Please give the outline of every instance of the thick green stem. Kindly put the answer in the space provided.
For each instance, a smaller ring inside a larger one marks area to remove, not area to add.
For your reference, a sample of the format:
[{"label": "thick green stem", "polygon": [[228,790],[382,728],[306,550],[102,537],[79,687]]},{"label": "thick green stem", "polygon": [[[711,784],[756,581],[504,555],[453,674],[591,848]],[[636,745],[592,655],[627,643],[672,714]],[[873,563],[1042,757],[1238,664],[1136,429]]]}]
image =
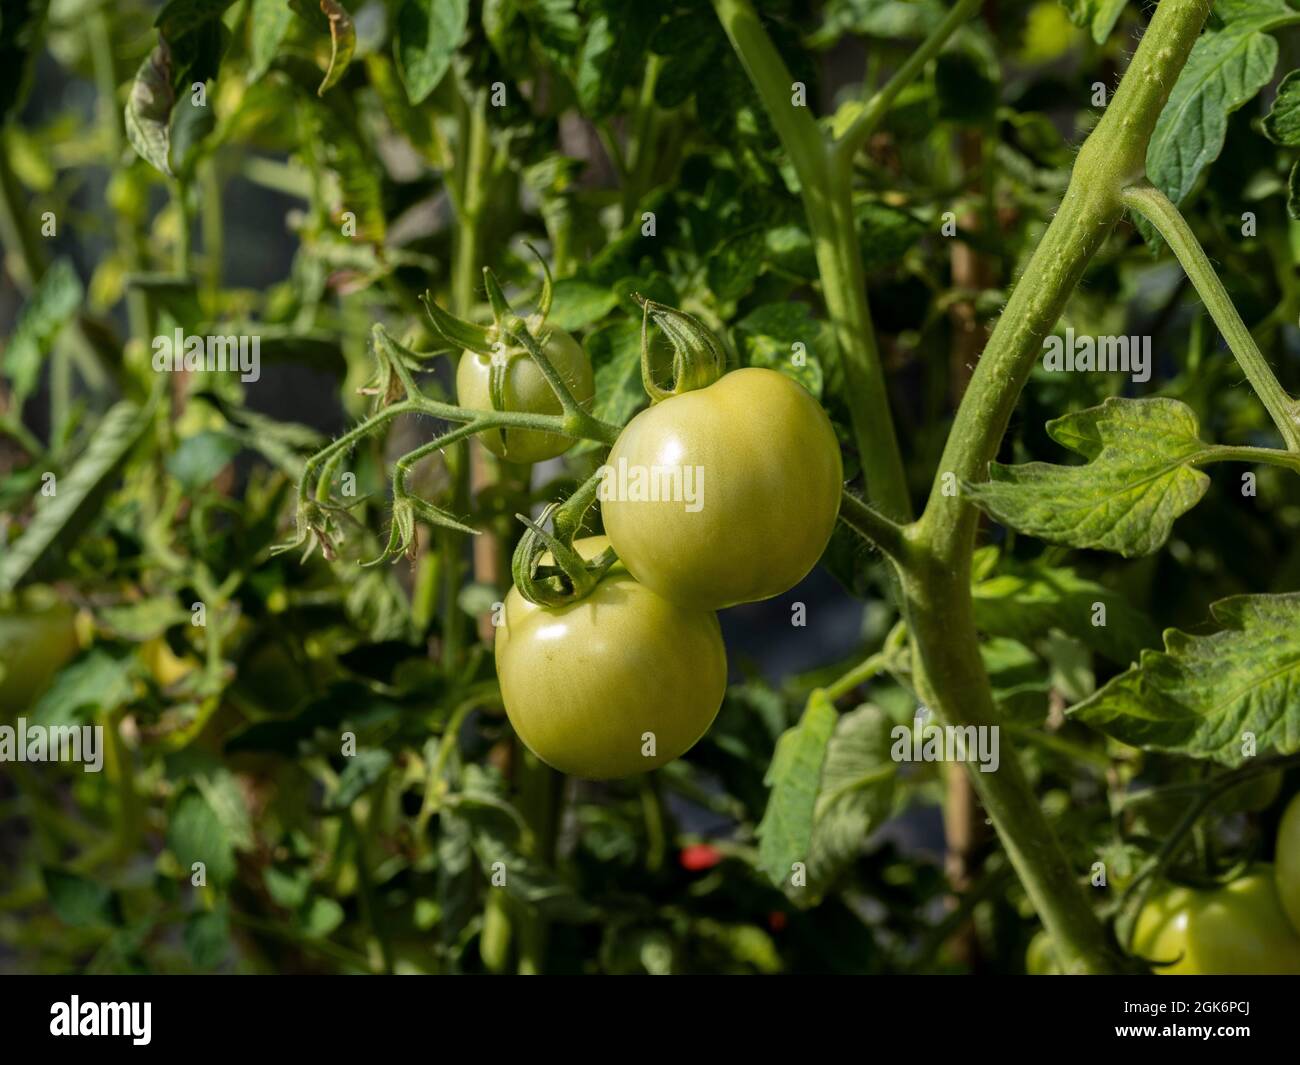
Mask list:
[{"label": "thick green stem", "polygon": [[1123,197],[1125,204],[1148,220],[1170,246],[1201,297],[1247,377],[1277,426],[1289,451],[1300,451],[1300,410],[1278,381],[1258,347],[1196,237],[1178,209],[1159,189],[1144,181],[1125,190]]},{"label": "thick green stem", "polygon": [[820,272],[824,298],[833,328],[847,385],[846,394],[869,495],[888,515],[904,520],[911,517],[911,505],[866,295],[865,281],[852,208],[850,167],[845,162],[833,163],[834,147],[820,129],[808,108],[792,103],[792,78],[748,0],[713,0],[716,12],[771,119],[798,175]]},{"label": "thick green stem", "polygon": [[[980,655],[970,592],[971,559],[977,525],[977,510],[958,495],[945,494],[946,474],[955,474],[958,482],[984,480],[1024,384],[1040,352],[1043,339],[1053,327],[1086,266],[1123,213],[1125,189],[1143,178],[1148,140],[1209,10],[1210,0],[1167,0],[1160,4],[1109,107],[1079,153],[1066,195],[996,326],[956,416],[923,517],[907,531],[910,550],[903,564],[909,621],[917,653],[918,687],[931,707],[952,724],[991,727],[999,722]],[[993,773],[972,772],[972,781],[1030,898],[1055,941],[1068,970],[1112,972],[1117,966],[1104,932],[1074,881],[1075,875],[1022,772],[1011,744],[1002,736],[1000,769]]]}]

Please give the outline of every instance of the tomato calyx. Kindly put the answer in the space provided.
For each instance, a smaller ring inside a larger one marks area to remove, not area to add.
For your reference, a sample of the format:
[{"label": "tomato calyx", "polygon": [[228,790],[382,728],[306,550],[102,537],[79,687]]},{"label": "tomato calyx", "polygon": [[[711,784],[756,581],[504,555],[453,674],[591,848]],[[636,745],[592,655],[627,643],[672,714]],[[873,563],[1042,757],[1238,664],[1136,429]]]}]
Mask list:
[{"label": "tomato calyx", "polygon": [[[720,379],[726,368],[726,355],[719,340],[705,324],[694,316],[680,310],[634,294],[634,298],[644,310],[641,339],[641,369],[643,386],[653,404],[683,393],[705,388]],[[655,381],[651,363],[649,326],[651,321],[661,329],[674,350],[672,382],[666,390]]]},{"label": "tomato calyx", "polygon": [[[537,521],[521,514],[515,516],[527,527],[512,558],[512,576],[516,587],[526,600],[540,606],[555,607],[579,600],[592,592],[618,558],[611,547],[590,561],[584,559],[573,546],[573,541],[581,532],[585,516],[595,499],[599,481],[599,474],[590,478],[564,502],[548,504]],[[551,521],[553,531],[547,531],[544,524]]]}]

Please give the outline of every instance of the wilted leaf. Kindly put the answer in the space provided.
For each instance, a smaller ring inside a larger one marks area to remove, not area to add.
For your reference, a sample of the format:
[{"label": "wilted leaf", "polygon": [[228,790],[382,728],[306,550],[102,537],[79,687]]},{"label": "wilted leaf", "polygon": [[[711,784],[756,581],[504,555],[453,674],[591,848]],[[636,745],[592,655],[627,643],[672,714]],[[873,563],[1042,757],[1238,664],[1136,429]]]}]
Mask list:
[{"label": "wilted leaf", "polygon": [[171,51],[166,39],[162,39],[142,63],[131,86],[125,110],[124,123],[128,139],[138,154],[160,172],[173,177],[170,161],[170,119],[175,100]]}]

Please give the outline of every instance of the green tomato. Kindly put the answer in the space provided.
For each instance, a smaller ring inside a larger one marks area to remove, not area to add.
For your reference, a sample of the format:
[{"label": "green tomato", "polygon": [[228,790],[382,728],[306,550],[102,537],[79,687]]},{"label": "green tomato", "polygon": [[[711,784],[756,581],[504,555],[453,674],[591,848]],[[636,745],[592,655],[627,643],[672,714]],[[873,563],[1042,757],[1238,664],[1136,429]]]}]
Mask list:
[{"label": "green tomato", "polygon": [[[554,415],[563,412],[559,401],[536,363],[523,347],[513,347],[488,355],[465,350],[461,355],[457,371],[457,395],[460,406],[475,410],[492,411],[490,376],[494,358],[504,358],[506,362],[503,396],[505,411]],[[594,379],[590,359],[579,343],[566,331],[553,326],[543,330],[541,338],[543,350],[578,402],[587,406],[594,397]],[[570,448],[575,441],[556,434],[516,429],[501,429],[480,433],[480,438],[488,449],[499,457],[515,463],[533,463],[558,456]]]},{"label": "green tomato", "polygon": [[1050,934],[1041,929],[1032,939],[1026,951],[1026,972],[1030,975],[1060,975],[1062,971],[1056,956],[1054,947]]},{"label": "green tomato", "polygon": [[1176,886],[1148,902],[1138,916],[1133,942],[1135,953],[1154,962],[1175,962],[1155,969],[1159,974],[1192,975],[1300,974],[1300,937],[1284,914],[1271,867],[1259,865],[1248,874],[1219,889],[1204,892]]},{"label": "green tomato", "polygon": [[[685,753],[708,729],[722,704],[727,676],[725,649],[715,614],[675,605],[652,593],[616,564],[588,596],[553,610],[530,603],[513,587],[505,600],[503,625],[496,634],[495,656],[504,706],[517,735],[540,759],[561,772],[589,779],[621,778],[661,766]],[[605,536],[577,540],[574,546],[585,559],[597,556],[609,545]]]},{"label": "green tomato", "polygon": [[0,712],[10,713],[27,711],[48,685],[56,672],[76,654],[78,647],[74,611],[68,605],[60,603],[46,608],[0,613]]},{"label": "green tomato", "polygon": [[1276,885],[1282,906],[1293,927],[1300,933],[1300,794],[1296,794],[1287,805],[1279,824],[1276,845]]},{"label": "green tomato", "polygon": [[599,492],[606,531],[622,562],[636,579],[668,600],[703,609],[716,609],[778,596],[802,580],[821,557],[835,526],[842,490],[842,463],[833,427],[822,408],[801,385],[773,369],[747,368],[728,373],[709,387],[677,395],[642,412],[627,425],[610,453]]}]

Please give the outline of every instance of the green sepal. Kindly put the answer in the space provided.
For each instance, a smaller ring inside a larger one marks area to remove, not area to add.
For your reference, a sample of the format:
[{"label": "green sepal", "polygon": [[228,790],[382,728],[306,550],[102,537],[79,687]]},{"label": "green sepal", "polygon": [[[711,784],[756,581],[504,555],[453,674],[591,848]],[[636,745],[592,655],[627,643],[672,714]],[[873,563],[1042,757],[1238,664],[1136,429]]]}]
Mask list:
[{"label": "green sepal", "polygon": [[[642,306],[643,314],[641,341],[641,367],[643,387],[653,403],[687,392],[704,388],[716,382],[726,370],[726,355],[718,339],[706,325],[693,315],[634,294],[634,298]],[[665,334],[674,350],[673,378],[669,389],[661,388],[654,379],[650,356],[649,325],[652,320]]]},{"label": "green sepal", "polygon": [[435,331],[454,347],[488,355],[493,352],[494,337],[487,328],[473,324],[452,314],[437,304],[427,291],[419,297],[431,319]]}]

